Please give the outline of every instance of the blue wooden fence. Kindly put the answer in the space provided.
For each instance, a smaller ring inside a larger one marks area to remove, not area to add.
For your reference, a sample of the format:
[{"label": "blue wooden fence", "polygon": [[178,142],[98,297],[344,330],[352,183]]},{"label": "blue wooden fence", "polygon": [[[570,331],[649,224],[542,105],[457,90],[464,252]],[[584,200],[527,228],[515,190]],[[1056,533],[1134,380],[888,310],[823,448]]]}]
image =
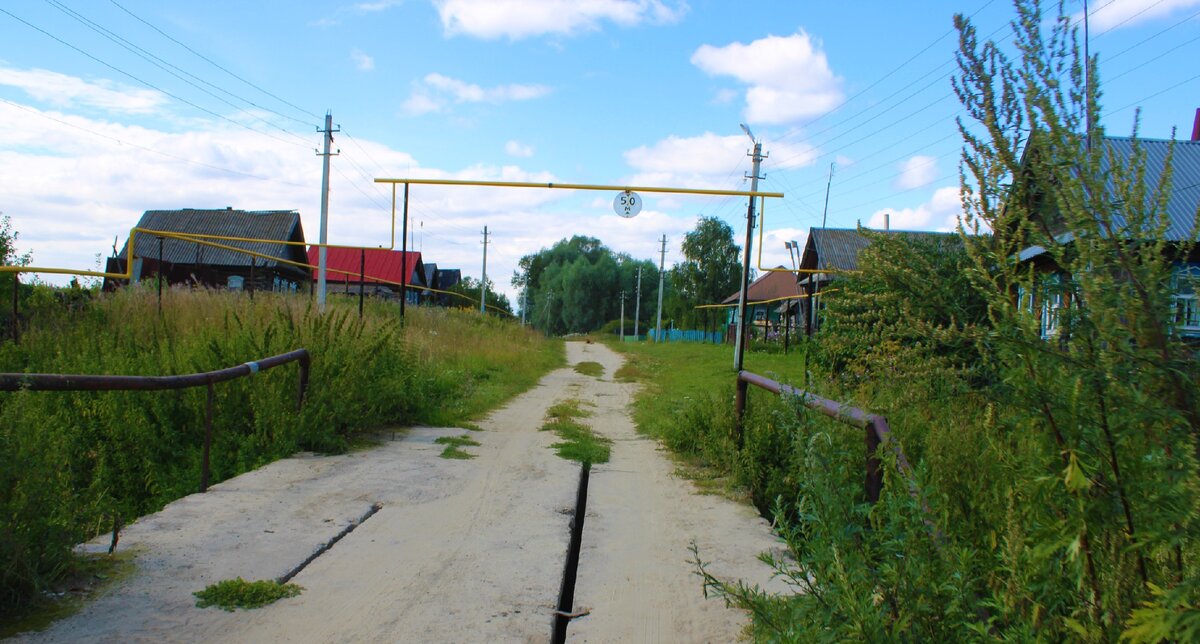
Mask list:
[{"label": "blue wooden fence", "polygon": [[[708,332],[696,330],[663,330],[661,341],[666,342],[702,342],[720,344],[724,341],[724,332]],[[656,340],[656,335],[655,330],[649,329],[646,338],[649,340]]]}]

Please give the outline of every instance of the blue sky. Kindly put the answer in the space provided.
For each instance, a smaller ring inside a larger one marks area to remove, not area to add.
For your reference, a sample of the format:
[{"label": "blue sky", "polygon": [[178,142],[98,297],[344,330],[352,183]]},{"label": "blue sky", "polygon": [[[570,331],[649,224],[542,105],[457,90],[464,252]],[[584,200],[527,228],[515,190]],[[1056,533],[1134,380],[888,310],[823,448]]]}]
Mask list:
[{"label": "blue sky", "polygon": [[[0,8],[0,114],[8,125],[0,139],[0,210],[11,217],[36,265],[91,269],[148,209],[225,207],[300,210],[308,239],[319,236],[320,136],[314,132],[328,109],[341,127],[331,182],[330,242],[374,246],[390,244],[389,190],[372,182],[375,177],[416,177],[745,189],[750,142],[738,126],[747,122],[768,153],[761,189],[787,193],[766,205],[764,264],[789,264],[785,243],[820,225],[830,164],[836,163],[828,209],[829,226],[880,225],[888,212],[894,229],[951,229],[958,214],[956,104],[951,91],[955,11],[974,16],[983,36],[1004,37],[1012,6],[1005,0],[825,3],[646,0],[368,0],[362,2],[113,0],[10,0]],[[627,221],[612,214],[612,193],[415,187],[410,204],[415,243],[428,260],[479,277],[483,225],[492,233],[487,273],[512,296],[509,280],[519,258],[573,234],[591,235],[635,257],[657,259],[659,237],[668,236],[667,264],[680,259],[679,244],[700,215],[717,216],[744,231],[744,199],[648,196],[643,214]],[[1200,0],[1092,0],[1091,49],[1100,55],[1105,125],[1111,134],[1127,134],[1140,105],[1143,137],[1189,136],[1200,97],[1195,61],[1200,53]],[[1082,12],[1082,1],[1069,0],[1068,11]]]}]

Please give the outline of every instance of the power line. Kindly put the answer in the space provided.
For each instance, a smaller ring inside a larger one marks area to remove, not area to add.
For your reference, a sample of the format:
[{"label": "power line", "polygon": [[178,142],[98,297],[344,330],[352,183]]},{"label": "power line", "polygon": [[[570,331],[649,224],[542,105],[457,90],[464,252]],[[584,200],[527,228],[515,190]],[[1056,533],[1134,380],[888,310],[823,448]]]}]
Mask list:
[{"label": "power line", "polygon": [[[309,116],[320,119],[320,115],[304,109],[270,92],[258,85],[238,75],[168,34],[153,24],[142,18],[114,0],[110,0],[111,3],[132,17],[141,22],[171,41],[208,63],[227,74],[264,94]],[[305,124],[309,122],[292,119]]]},{"label": "power line", "polygon": [[62,44],[96,62],[112,70],[136,81],[162,94],[210,115],[261,135],[291,145],[296,144],[265,132],[255,129],[245,124],[220,114],[158,87],[97,57],[0,7],[0,12]]},{"label": "power line", "polygon": [[[253,107],[270,112],[285,118],[291,118],[249,101],[186,71],[146,50],[55,0],[43,0],[47,3],[88,28],[178,79],[221,102],[236,109],[244,108],[214,93],[181,75],[182,74]],[[286,129],[259,117],[253,116],[257,121],[288,134],[301,141],[301,145],[305,147],[309,145],[305,139]]]},{"label": "power line", "polygon": [[308,188],[308,185],[254,174],[193,160],[107,135],[51,116],[37,110],[0,98],[1,102],[48,120],[118,144],[132,147],[168,158],[186,163],[235,175],[297,187]]}]

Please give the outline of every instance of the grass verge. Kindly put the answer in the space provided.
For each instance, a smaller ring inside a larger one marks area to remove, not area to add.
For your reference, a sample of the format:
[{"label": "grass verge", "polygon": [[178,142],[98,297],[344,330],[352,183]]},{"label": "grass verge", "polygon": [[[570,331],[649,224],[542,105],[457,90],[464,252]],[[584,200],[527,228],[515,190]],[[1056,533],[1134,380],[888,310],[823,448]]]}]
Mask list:
[{"label": "grass verge", "polygon": [[590,428],[577,420],[589,416],[591,412],[581,409],[579,401],[572,399],[556,403],[547,410],[546,422],[541,429],[545,431],[553,431],[563,440],[551,446],[561,458],[588,464],[603,463],[609,461],[611,440],[595,434]]}]

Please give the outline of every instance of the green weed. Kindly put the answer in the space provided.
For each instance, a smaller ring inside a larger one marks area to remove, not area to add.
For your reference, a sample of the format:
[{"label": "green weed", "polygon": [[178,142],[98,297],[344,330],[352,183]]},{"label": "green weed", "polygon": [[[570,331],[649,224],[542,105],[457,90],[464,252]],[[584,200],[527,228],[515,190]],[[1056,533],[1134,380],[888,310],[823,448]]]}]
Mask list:
[{"label": "green weed", "polygon": [[446,445],[440,455],[442,458],[464,460],[472,459],[476,456],[459,448],[467,446],[479,446],[480,443],[463,434],[463,436],[455,437],[446,436],[437,438],[434,443]]},{"label": "green weed", "polygon": [[551,446],[561,458],[588,464],[604,463],[610,459],[611,440],[596,434],[588,427],[576,420],[591,415],[585,410],[581,409],[579,401],[573,399],[556,403],[547,410],[546,422],[541,429],[545,431],[553,431],[563,440]]},{"label": "green weed", "polygon": [[578,363],[574,366],[574,370],[578,373],[589,376],[600,378],[604,373],[604,368],[600,363],[588,361]]},{"label": "green weed", "polygon": [[237,608],[248,609],[258,608],[275,602],[280,599],[298,596],[304,588],[293,583],[281,584],[275,580],[263,580],[248,582],[239,577],[232,580],[224,580],[211,585],[200,591],[193,593],[198,599],[196,606],[201,608],[215,606],[231,612]]}]

